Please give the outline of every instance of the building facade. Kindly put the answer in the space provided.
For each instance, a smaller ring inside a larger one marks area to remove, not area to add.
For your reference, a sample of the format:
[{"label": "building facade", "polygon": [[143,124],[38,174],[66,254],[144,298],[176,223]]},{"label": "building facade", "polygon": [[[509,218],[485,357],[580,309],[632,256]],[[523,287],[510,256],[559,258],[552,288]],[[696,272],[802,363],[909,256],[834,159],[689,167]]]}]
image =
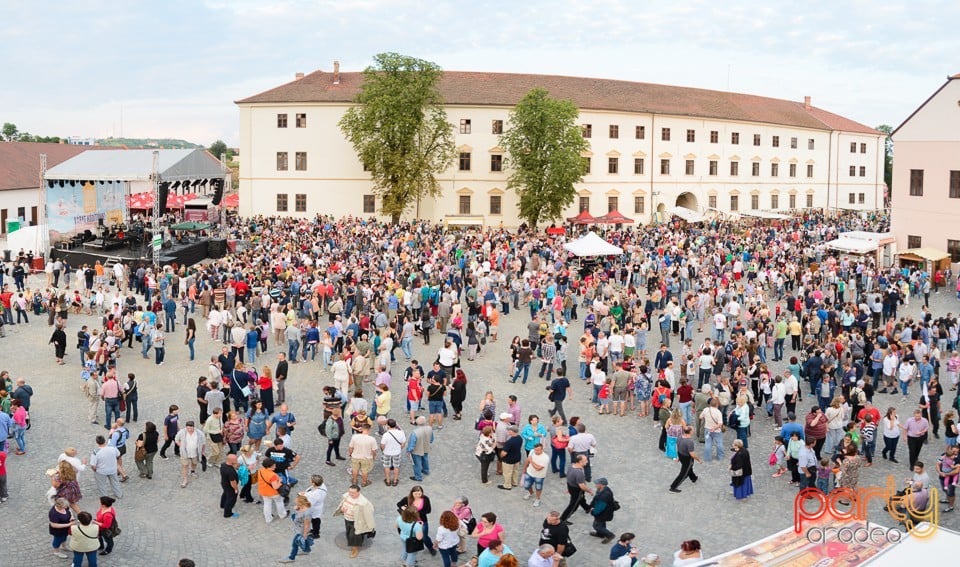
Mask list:
[{"label": "building facade", "polygon": [[960,73],[952,76],[892,133],[896,151],[893,167],[891,217],[891,227],[896,236],[898,249],[929,247],[950,253],[952,262],[960,262],[960,231],[956,222],[960,215]]},{"label": "building facade", "polygon": [[[778,211],[811,208],[877,209],[883,205],[884,135],[871,128],[812,106],[808,97],[800,102],[689,88],[574,77],[456,72],[444,72],[439,87],[454,134],[457,155],[452,166],[438,178],[443,195],[411,207],[408,216],[453,224],[518,225],[518,197],[508,186],[509,158],[498,144],[514,105],[533,87],[546,88],[553,97],[571,100],[580,108],[579,122],[590,147],[584,154],[585,174],[567,216],[586,210],[597,217],[615,209],[641,223],[668,218],[673,207],[685,207],[701,214],[711,209],[723,212]],[[240,116],[240,214],[335,215],[367,215],[380,213],[370,179],[337,124],[359,92],[362,73],[340,73],[336,67],[333,73],[317,71],[269,91],[238,101]]]}]

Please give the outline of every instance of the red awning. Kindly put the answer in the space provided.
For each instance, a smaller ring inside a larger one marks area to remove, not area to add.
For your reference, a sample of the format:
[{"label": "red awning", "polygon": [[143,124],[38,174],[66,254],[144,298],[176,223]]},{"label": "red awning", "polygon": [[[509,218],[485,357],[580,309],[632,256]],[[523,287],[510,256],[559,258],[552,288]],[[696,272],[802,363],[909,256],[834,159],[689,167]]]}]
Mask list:
[{"label": "red awning", "polygon": [[198,195],[191,193],[183,195],[173,194],[168,195],[167,201],[166,205],[167,209],[183,209],[186,202],[195,199]]},{"label": "red awning", "polygon": [[577,216],[568,218],[567,221],[573,224],[578,225],[594,224],[598,222],[596,218],[591,215],[587,210],[585,210],[580,212]]},{"label": "red awning", "polygon": [[222,201],[221,205],[226,208],[238,208],[239,204],[239,194],[231,194],[224,197]]},{"label": "red awning", "polygon": [[634,220],[624,216],[616,210],[614,210],[596,219],[596,222],[602,224],[631,224],[635,222]]},{"label": "red awning", "polygon": [[128,207],[132,210],[151,210],[154,206],[154,197],[153,192],[146,192],[134,193],[128,196]]}]

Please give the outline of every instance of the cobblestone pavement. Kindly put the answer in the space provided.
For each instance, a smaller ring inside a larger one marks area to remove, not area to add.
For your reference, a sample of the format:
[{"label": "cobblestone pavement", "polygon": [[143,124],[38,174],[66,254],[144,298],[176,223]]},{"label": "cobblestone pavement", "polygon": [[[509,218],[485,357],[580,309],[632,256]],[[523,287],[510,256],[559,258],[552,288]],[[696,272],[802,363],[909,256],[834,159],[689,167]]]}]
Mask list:
[{"label": "cobblestone pavement", "polygon": [[[643,553],[655,552],[667,559],[684,539],[699,538],[708,556],[746,544],[791,525],[794,490],[785,485],[789,477],[771,478],[766,462],[774,434],[764,414],[752,436],[755,496],[742,503],[732,499],[726,462],[697,465],[700,483],[684,485],[682,495],[667,494],[667,486],[679,467],[656,450],[658,432],[648,420],[596,415],[588,402],[588,387],[574,378],[575,399],[567,404],[567,415],[581,415],[600,441],[593,477],[606,476],[622,507],[609,527],[615,532],[634,531]],[[86,423],[86,405],[79,390],[79,363],[73,340],[81,323],[95,326],[92,317],[69,316],[67,366],[56,366],[45,317],[25,325],[7,326],[7,337],[0,340],[0,366],[34,386],[33,427],[27,434],[28,455],[8,457],[10,500],[0,506],[3,521],[0,542],[6,565],[45,566],[67,563],[51,555],[46,523],[48,479],[44,474],[65,446],[76,446],[83,457],[89,455],[103,426]],[[269,565],[289,552],[293,524],[286,520],[265,525],[259,505],[240,504],[238,520],[224,520],[218,508],[219,478],[214,468],[184,489],[179,488],[177,462],[157,459],[154,480],[139,479],[135,473],[123,486],[125,495],[116,505],[123,530],[112,556],[100,558],[105,566],[169,566],[182,557],[193,557],[199,565]],[[526,310],[504,317],[500,342],[490,343],[477,361],[463,363],[469,380],[464,421],[447,421],[430,454],[432,474],[422,483],[432,500],[431,531],[435,531],[440,510],[450,506],[457,495],[468,495],[476,515],[494,510],[506,529],[505,542],[525,561],[537,544],[538,530],[548,510],[562,510],[567,500],[564,481],[552,475],[546,482],[542,507],[534,508],[519,489],[509,493],[479,483],[478,463],[473,455],[475,408],[485,389],[493,390],[502,405],[510,393],[518,395],[525,417],[532,412],[546,416],[545,382],[532,377],[526,385],[507,383],[509,338],[525,332]],[[384,487],[381,468],[375,468],[367,495],[375,504],[379,536],[352,561],[342,546],[343,524],[330,514],[350,481],[342,462],[334,469],[323,464],[324,440],[315,432],[321,416],[320,386],[333,381],[317,362],[293,365],[287,389],[289,403],[300,424],[294,436],[294,449],[304,457],[296,472],[301,480],[316,472],[325,476],[330,492],[320,540],[312,555],[298,557],[297,564],[333,566],[358,564],[389,565],[398,563],[400,544],[394,528],[395,504],[411,487],[409,462],[404,463],[399,488]],[[182,423],[198,416],[194,395],[196,378],[205,371],[208,358],[220,348],[202,331],[197,342],[197,360],[191,363],[181,339],[184,327],[169,336],[165,366],[141,358],[138,350],[123,350],[119,371],[136,373],[140,383],[140,422],[131,425],[132,438],[139,434],[146,419],[161,424],[169,403],[181,406]],[[591,519],[579,511],[572,518],[571,535],[580,550],[570,565],[605,565],[608,547],[588,535]],[[861,471],[861,486],[881,484],[888,473],[900,481],[908,475],[907,467],[878,459],[876,466]],[[97,496],[91,472],[82,473],[83,509],[95,511]],[[934,313],[960,309],[951,293],[934,296]],[[881,410],[894,403],[905,417],[914,404],[895,396],[878,396]],[[413,353],[424,362],[434,359],[437,340],[427,349],[416,339]],[[932,441],[920,458],[932,464],[940,451],[940,443]],[[262,362],[275,366],[278,348],[272,345]],[[440,559],[422,553],[420,565],[441,565]],[[870,509],[870,519],[883,522],[884,515],[877,504]],[[943,524],[958,529],[957,515],[948,514]],[[916,298],[904,312],[919,312]],[[399,350],[395,374],[405,364]],[[901,442],[901,462],[906,463],[906,446]],[[576,321],[570,330],[577,335],[582,327]],[[43,283],[39,276],[29,280],[33,286]],[[394,401],[395,415],[402,402]]]}]

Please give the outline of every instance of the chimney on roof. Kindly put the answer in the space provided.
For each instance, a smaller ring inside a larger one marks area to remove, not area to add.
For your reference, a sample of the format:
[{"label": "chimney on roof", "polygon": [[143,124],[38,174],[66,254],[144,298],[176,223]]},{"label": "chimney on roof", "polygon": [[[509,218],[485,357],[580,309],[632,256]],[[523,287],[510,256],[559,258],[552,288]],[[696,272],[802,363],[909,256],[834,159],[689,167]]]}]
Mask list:
[{"label": "chimney on roof", "polygon": [[806,110],[810,110],[811,108],[811,97],[809,96],[805,96],[804,99],[804,109]]},{"label": "chimney on roof", "polygon": [[340,82],[340,62],[335,60],[333,63],[333,84],[338,85]]},{"label": "chimney on roof", "polygon": [[304,73],[302,72],[297,72],[295,75],[295,79],[298,80],[302,79],[304,77]]}]

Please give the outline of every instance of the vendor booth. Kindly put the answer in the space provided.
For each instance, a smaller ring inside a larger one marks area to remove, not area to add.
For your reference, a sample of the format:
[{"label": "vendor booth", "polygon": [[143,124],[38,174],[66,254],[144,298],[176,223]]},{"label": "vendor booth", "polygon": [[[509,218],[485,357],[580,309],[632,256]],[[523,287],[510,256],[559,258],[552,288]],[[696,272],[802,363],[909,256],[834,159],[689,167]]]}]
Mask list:
[{"label": "vendor booth", "polygon": [[951,257],[949,253],[933,248],[925,247],[909,249],[897,253],[897,258],[898,262],[901,267],[916,267],[931,274],[940,270],[949,270],[951,266]]},{"label": "vendor booth", "polygon": [[623,255],[623,249],[606,241],[595,233],[591,231],[584,236],[574,241],[563,244],[563,248],[577,257],[590,257],[616,255]]},{"label": "vendor booth", "polygon": [[891,266],[893,261],[892,251],[895,244],[895,236],[891,233],[881,233],[861,231],[852,231],[839,234],[839,238],[826,242],[826,247],[843,255],[850,255],[862,259],[870,259],[874,261],[876,266],[882,268],[887,268]]}]

